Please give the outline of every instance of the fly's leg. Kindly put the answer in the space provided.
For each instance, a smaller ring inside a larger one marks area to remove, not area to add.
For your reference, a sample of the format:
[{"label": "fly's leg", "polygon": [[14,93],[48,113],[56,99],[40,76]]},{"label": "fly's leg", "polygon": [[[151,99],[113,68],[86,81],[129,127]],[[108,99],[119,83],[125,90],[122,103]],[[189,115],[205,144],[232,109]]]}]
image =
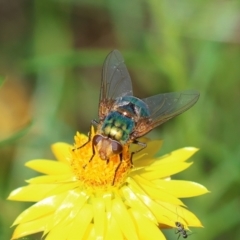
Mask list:
[{"label": "fly's leg", "polygon": [[114,176],[113,180],[112,185],[114,185],[117,173],[118,170],[122,163],[122,157],[123,157],[122,153],[119,154],[120,160],[120,161],[117,167],[116,167]]},{"label": "fly's leg", "polygon": [[95,155],[95,149],[93,143],[92,145],[92,155],[89,161],[89,163],[90,163]]},{"label": "fly's leg", "polygon": [[141,142],[135,139],[135,140],[131,143],[136,144],[140,146],[142,147],[134,152],[134,153],[138,153],[139,152],[148,146],[147,145],[147,144],[143,142]]},{"label": "fly's leg", "polygon": [[132,143],[137,145],[141,146],[141,148],[131,153],[131,160],[130,158],[131,162],[132,166],[133,166],[132,158],[134,154],[135,154],[139,152],[148,146],[147,145],[147,144],[143,142],[141,142],[135,139]]},{"label": "fly's leg", "polygon": [[[92,153],[93,153],[89,161],[89,163],[90,163],[95,155],[95,149],[93,143],[92,146]],[[98,126],[97,125],[99,124],[95,119],[91,121],[92,125]],[[89,140],[88,143],[91,139],[91,128],[90,126],[90,131]],[[85,166],[86,168],[86,165]]]},{"label": "fly's leg", "polygon": [[[143,147],[138,150],[133,152],[132,151],[130,157],[130,161],[131,167],[133,167],[133,163],[132,158],[133,160],[133,155],[138,152],[145,148],[148,145],[145,143],[143,143],[136,140],[135,139],[133,143],[141,146]],[[123,154],[121,153],[119,154],[120,160],[120,161],[117,167],[116,167],[114,176],[113,180],[112,185],[114,185],[117,173],[117,172],[119,169],[122,163],[123,158]],[[108,161],[107,162],[108,164]]]},{"label": "fly's leg", "polygon": [[[96,120],[92,120],[91,122],[92,124],[90,127],[89,134],[87,142],[86,142],[82,145],[79,147],[75,149],[72,149],[72,151],[74,151],[78,149],[82,148],[88,144],[90,142],[91,142],[92,137],[91,133],[91,129],[92,125],[94,125],[96,126],[98,123]],[[89,161],[89,163],[90,163],[95,155],[95,150],[93,144],[92,145],[92,153],[93,153]],[[88,165],[86,164],[82,167],[84,168]]]},{"label": "fly's leg", "polygon": [[[85,169],[88,163],[89,164],[90,163],[95,155],[95,151],[93,143],[92,145],[92,155],[87,164],[86,164],[82,167]],[[80,148],[87,144],[89,141],[82,146]],[[90,137],[90,139],[91,139],[91,138]]]},{"label": "fly's leg", "polygon": [[[85,146],[90,142],[92,137],[91,134],[91,129],[92,125],[93,125],[95,125],[95,126],[99,124],[96,120],[92,120],[91,122],[93,124],[91,125],[90,126],[90,127],[88,139],[88,141],[76,149],[79,149]],[[77,150],[75,149],[71,150],[73,151]],[[92,156],[91,159],[93,158]]]},{"label": "fly's leg", "polygon": [[91,125],[90,128],[88,139],[87,142],[86,142],[82,145],[81,146],[71,150],[74,151],[84,147],[85,146],[91,141]]}]

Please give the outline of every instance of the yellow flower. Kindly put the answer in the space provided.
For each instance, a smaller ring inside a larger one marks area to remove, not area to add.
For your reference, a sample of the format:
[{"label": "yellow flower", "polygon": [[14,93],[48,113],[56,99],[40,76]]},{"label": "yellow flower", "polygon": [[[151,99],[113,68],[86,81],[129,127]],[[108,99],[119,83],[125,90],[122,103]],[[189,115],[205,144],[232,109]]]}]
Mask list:
[{"label": "yellow flower", "polygon": [[[18,216],[13,225],[17,225],[11,239],[15,239],[42,231],[47,240],[110,239],[124,239],[135,240],[140,239],[157,240],[166,239],[160,228],[175,228],[178,234],[182,234],[182,229],[187,230],[189,226],[202,227],[201,223],[194,214],[184,208],[184,203],[178,198],[186,198],[204,194],[209,191],[203,186],[194,182],[177,180],[171,180],[170,176],[187,168],[192,164],[185,161],[198,150],[194,148],[183,148],[161,157],[155,158],[153,157],[161,145],[161,141],[148,141],[148,147],[133,156],[133,167],[131,163],[131,156],[128,146],[124,146],[121,163],[119,154],[112,156],[108,162],[101,159],[96,152],[92,160],[92,141],[84,145],[88,140],[87,136],[78,133],[75,137],[75,148],[65,143],[56,143],[51,147],[58,161],[38,159],[27,162],[26,166],[44,174],[27,181],[28,185],[12,191],[8,198],[9,200],[36,202],[33,206],[27,209]],[[177,222],[181,224],[180,228],[176,226]],[[92,127],[91,136],[95,134]]]}]

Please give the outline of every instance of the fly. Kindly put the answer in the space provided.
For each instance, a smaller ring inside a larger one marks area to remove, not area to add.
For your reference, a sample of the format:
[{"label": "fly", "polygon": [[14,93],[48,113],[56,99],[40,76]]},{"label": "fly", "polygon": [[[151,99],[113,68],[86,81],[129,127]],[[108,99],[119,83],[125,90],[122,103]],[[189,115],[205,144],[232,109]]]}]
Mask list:
[{"label": "fly", "polygon": [[[106,58],[103,66],[99,104],[98,113],[98,120],[93,120],[92,122],[96,127],[96,134],[93,138],[92,145],[93,154],[89,162],[93,159],[96,151],[101,159],[108,161],[112,155],[119,154],[121,160],[115,171],[115,175],[113,181],[113,185],[117,171],[120,166],[122,159],[123,146],[133,143],[142,146],[138,151],[139,151],[146,147],[146,144],[138,141],[138,138],[142,137],[153,129],[174,117],[186,111],[196,103],[199,97],[199,92],[192,90],[177,92],[158,94],[147,98],[141,99],[133,96],[133,93],[131,79],[121,54],[118,50],[113,50]],[[86,144],[91,140],[91,136],[89,136],[89,140]],[[133,154],[132,152],[131,159]]]}]

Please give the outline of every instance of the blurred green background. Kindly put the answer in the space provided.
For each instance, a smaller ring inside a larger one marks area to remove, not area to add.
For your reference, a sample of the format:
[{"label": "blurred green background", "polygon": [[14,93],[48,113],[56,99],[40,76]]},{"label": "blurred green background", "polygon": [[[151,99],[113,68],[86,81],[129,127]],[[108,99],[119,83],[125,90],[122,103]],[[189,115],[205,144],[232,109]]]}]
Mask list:
[{"label": "blurred green background", "polygon": [[[201,96],[197,104],[187,112],[152,131],[148,136],[163,139],[165,143],[159,154],[163,154],[185,146],[194,146],[201,149],[192,159],[195,164],[189,169],[173,178],[195,181],[205,185],[212,193],[204,196],[183,200],[188,206],[202,221],[205,228],[191,230],[195,233],[188,238],[197,240],[228,239],[234,240],[240,238],[240,148],[239,144],[240,126],[240,1],[200,0],[119,1],[107,0],[57,0],[15,1],[0,1],[0,71],[1,79],[6,79],[0,90],[0,158],[1,162],[0,175],[0,240],[10,239],[13,230],[10,226],[19,213],[31,204],[18,202],[6,201],[9,192],[18,187],[25,185],[24,180],[35,176],[36,173],[24,167],[26,161],[37,158],[53,158],[50,148],[51,144],[58,141],[73,143],[73,137],[76,131],[88,132],[91,119],[97,118],[98,98],[100,88],[101,70],[104,59],[111,50],[116,49],[121,51],[132,78],[135,96],[143,98],[159,93],[195,89],[200,91]],[[169,239],[178,239],[173,230],[169,230],[165,232]],[[38,236],[24,239],[39,239]]]}]

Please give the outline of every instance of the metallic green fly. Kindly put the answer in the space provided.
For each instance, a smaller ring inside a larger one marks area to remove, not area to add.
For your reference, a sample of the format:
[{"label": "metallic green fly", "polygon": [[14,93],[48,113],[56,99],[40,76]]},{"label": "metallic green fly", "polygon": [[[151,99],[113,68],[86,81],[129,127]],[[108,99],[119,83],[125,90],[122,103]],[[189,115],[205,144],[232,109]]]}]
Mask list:
[{"label": "metallic green fly", "polygon": [[[146,134],[156,127],[162,124],[172,118],[182,113],[194,105],[197,101],[199,97],[199,92],[192,90],[160,94],[142,99],[133,96],[131,79],[121,54],[118,50],[113,50],[107,57],[104,63],[103,67],[99,105],[99,109],[98,114],[99,120],[93,120],[92,122],[97,128],[96,134],[93,138],[92,144],[93,154],[90,162],[97,151],[101,159],[108,162],[110,157],[115,154],[119,154],[121,155],[124,145],[133,143],[141,145],[141,150],[147,145],[138,141],[138,139]],[[90,136],[88,143],[91,138]]]}]

